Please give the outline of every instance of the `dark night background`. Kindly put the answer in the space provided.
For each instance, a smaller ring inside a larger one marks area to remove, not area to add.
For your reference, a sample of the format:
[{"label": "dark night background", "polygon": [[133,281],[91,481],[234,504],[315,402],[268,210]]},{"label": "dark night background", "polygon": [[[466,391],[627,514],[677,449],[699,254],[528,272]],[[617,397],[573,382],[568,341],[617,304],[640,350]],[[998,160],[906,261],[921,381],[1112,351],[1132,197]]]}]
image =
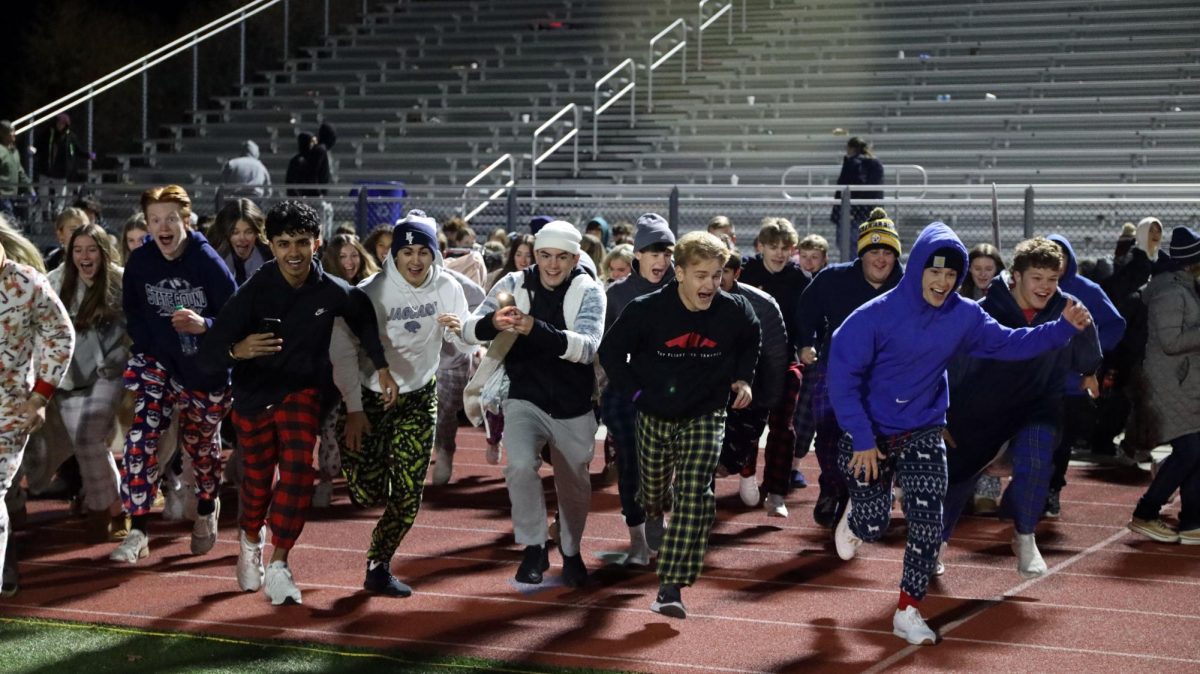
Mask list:
[{"label": "dark night background", "polygon": [[[208,0],[200,2],[168,2],[144,0],[28,0],[5,3],[4,38],[0,42],[0,119],[12,119],[28,113],[245,4],[251,0]],[[141,79],[136,77],[96,97],[94,149],[101,167],[112,164],[104,158],[110,153],[139,151],[141,138]],[[157,137],[159,125],[187,120],[187,111],[191,106],[192,57],[189,49],[149,71],[150,137]],[[200,108],[214,107],[209,97],[234,93],[237,84],[238,32],[236,26],[200,44]],[[282,2],[249,19],[247,26],[247,82],[259,81],[254,71],[282,67]],[[290,0],[289,45],[292,56],[299,53],[298,47],[318,44],[323,25],[323,0]],[[341,23],[353,21],[361,7],[361,0],[331,0],[331,30],[336,33]],[[86,105],[70,111],[72,125],[82,142],[86,142]],[[28,135],[23,133],[18,143],[23,149]]]}]

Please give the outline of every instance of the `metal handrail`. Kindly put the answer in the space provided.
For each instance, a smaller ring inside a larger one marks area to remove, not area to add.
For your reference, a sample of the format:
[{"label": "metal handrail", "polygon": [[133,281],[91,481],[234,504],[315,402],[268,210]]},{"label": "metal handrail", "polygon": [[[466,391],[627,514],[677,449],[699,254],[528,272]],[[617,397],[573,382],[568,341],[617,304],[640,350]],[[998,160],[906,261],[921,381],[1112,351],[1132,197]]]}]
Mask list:
[{"label": "metal handrail", "polygon": [[[802,198],[790,195],[787,190],[788,184],[787,179],[792,173],[807,172],[808,180],[807,185],[810,187],[814,185],[813,180],[814,173],[832,173],[840,170],[838,166],[826,165],[794,165],[786,169],[783,173],[781,179],[782,194],[784,198],[790,200]],[[897,189],[901,187],[901,176],[905,170],[915,171],[920,174],[922,181],[921,187],[928,188],[928,175],[924,167],[914,164],[889,164],[888,167],[895,175]],[[866,186],[862,185],[838,186],[838,187],[861,191],[881,187],[874,185]],[[924,188],[915,198],[922,198],[927,193]]]},{"label": "metal handrail", "polygon": [[[537,167],[559,148],[568,141],[574,139],[573,154],[573,175],[578,176],[579,169],[578,154],[578,135],[581,122],[581,113],[579,108],[574,102],[565,106],[535,130],[532,137],[531,168],[531,196],[536,199],[536,184]],[[569,112],[573,112],[573,118],[574,124],[570,132],[562,136],[548,149],[538,156],[538,140],[542,133]]]},{"label": "metal handrail", "polygon": [[[686,66],[687,24],[683,18],[678,18],[649,41],[647,64],[647,113],[651,113],[653,109],[653,75],[654,71],[676,53],[683,49],[683,54],[680,61],[681,73],[681,83],[686,83]],[[673,47],[657,60],[654,59],[654,48],[656,43],[677,27],[682,29],[682,37]]]},{"label": "metal handrail", "polygon": [[[636,117],[636,90],[636,65],[632,58],[627,58],[596,82],[594,86],[593,103],[593,144],[592,153],[595,160],[598,156],[598,120],[600,115],[619,100],[627,93],[632,92],[630,98],[630,128],[635,127]],[[628,68],[629,73],[629,84],[614,95],[602,106],[599,103],[599,93],[602,85],[622,70]]]},{"label": "metal handrail", "polygon": [[515,158],[510,153],[506,153],[476,175],[464,185],[462,193],[462,211],[466,211],[468,190],[503,163],[508,162],[510,178],[505,184],[490,195],[481,203],[468,213],[463,216],[463,220],[467,222],[484,209],[508,189],[514,186],[517,174]]},{"label": "metal handrail", "polygon": [[[700,0],[698,5],[696,37],[697,45],[697,71],[702,70],[702,56],[703,32],[722,16],[728,14],[727,29],[727,42],[732,46],[733,38],[733,0],[727,0],[725,5],[706,20],[704,18],[704,6],[714,0]],[[745,0],[743,0],[743,12],[745,7]]]}]

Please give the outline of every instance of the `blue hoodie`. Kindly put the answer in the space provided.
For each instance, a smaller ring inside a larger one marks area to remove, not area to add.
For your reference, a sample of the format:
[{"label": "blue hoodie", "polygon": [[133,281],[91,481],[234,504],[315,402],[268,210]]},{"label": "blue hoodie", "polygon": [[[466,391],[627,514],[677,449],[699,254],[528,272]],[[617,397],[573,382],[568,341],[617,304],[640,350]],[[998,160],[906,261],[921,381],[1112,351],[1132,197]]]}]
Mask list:
[{"label": "blue hoodie", "polygon": [[[854,311],[834,334],[830,351],[828,375],[829,397],[840,427],[851,435],[855,452],[876,448],[876,435],[890,435],[944,425],[949,395],[946,367],[960,349],[972,356],[1008,360],[1023,360],[1066,345],[1077,332],[1070,323],[1062,319],[1038,327],[1013,330],[1000,325],[977,304],[953,292],[965,277],[968,252],[955,233],[941,222],[934,222],[923,230],[910,253],[908,269],[896,288],[870,301]],[[957,282],[940,308],[926,303],[921,292],[925,262],[941,247],[955,247],[961,254]]]},{"label": "blue hoodie", "polygon": [[[1059,282],[1059,288],[1079,299],[1091,314],[1099,334],[1100,344],[1104,354],[1109,354],[1114,350],[1124,335],[1126,323],[1108,296],[1098,284],[1088,278],[1078,275],[1076,256],[1070,243],[1065,236],[1054,234],[1046,237],[1061,247],[1067,259],[1067,267]],[[1072,396],[1081,396],[1085,393],[1080,389],[1081,376],[1076,373],[1069,373],[1066,378],[1066,394]]]},{"label": "blue hoodie", "polygon": [[[127,319],[128,330],[133,342],[132,352],[148,354],[158,360],[174,379],[188,389],[208,391],[222,391],[229,383],[229,370],[210,371],[200,367],[198,355],[184,355],[181,349],[179,333],[171,326],[171,317],[177,305],[183,305],[204,317],[210,329],[217,314],[236,289],[234,278],[218,254],[201,233],[188,230],[186,246],[182,255],[174,260],[166,259],[152,239],[131,253],[123,276],[123,306]],[[207,335],[199,335],[199,340],[202,345]]]}]

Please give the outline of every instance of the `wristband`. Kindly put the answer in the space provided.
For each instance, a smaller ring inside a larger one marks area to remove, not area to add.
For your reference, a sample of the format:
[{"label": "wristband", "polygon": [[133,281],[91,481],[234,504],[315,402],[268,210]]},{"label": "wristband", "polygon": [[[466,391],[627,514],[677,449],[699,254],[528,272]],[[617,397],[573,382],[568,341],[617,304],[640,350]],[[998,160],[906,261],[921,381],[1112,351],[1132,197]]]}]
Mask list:
[{"label": "wristband", "polygon": [[228,355],[231,359],[235,361],[239,361],[244,360],[236,356],[234,352],[234,346],[236,345],[231,345],[228,351]]}]

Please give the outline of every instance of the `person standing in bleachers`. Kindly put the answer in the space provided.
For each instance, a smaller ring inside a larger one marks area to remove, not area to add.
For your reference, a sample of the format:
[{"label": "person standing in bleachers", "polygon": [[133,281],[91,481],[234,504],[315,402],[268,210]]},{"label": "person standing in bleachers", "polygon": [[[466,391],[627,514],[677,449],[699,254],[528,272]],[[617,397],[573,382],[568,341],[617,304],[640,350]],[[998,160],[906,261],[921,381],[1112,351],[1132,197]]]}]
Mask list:
[{"label": "person standing in bleachers", "polygon": [[[765,218],[755,239],[759,254],[744,263],[739,282],[765,291],[775,300],[783,316],[794,320],[803,291],[810,283],[809,278],[792,259],[798,236],[791,221],[780,217]],[[762,489],[766,493],[764,505],[769,516],[786,518],[789,514],[783,499],[792,489],[791,471],[796,441],[794,415],[802,379],[801,367],[794,350],[788,349],[786,341],[783,347],[787,359],[782,388],[769,407],[768,430],[764,452],[765,462]],[[757,505],[761,496],[754,479],[757,450],[755,456],[742,467],[741,499],[748,505]]]},{"label": "person standing in bleachers", "polygon": [[20,153],[16,146],[16,140],[12,123],[3,119],[0,123],[0,212],[15,220],[16,216],[16,201],[24,191],[30,189],[30,180],[22,166]]},{"label": "person standing in bleachers", "polygon": [[[245,140],[242,145],[242,154],[229,160],[224,164],[220,178],[222,193],[235,197],[242,196],[260,198],[270,195],[271,176],[268,170],[260,159],[259,146],[252,140]],[[217,203],[222,203],[219,197]]]},{"label": "person standing in bleachers", "polygon": [[837,463],[837,444],[842,432],[829,401],[827,385],[828,352],[833,333],[856,308],[896,286],[903,271],[899,261],[901,245],[897,229],[881,207],[871,212],[871,219],[859,225],[858,256],[854,261],[828,266],[818,274],[802,295],[793,324],[797,327],[793,347],[799,349],[800,359],[805,366],[805,378],[812,382],[811,406],[815,435],[815,451],[820,467],[819,483],[820,489],[813,516],[819,526],[832,528],[848,498],[845,482]]},{"label": "person standing in bleachers", "polygon": [[[840,172],[837,181],[837,185],[844,186],[867,185],[882,185],[884,181],[884,166],[874,155],[868,143],[860,137],[851,137],[847,142]],[[870,202],[882,200],[884,192],[875,190],[866,191],[852,190],[850,196],[852,203],[849,223],[858,223],[868,219],[869,215],[876,206]],[[841,203],[833,205],[830,218],[836,229],[839,249],[841,249]],[[842,200],[842,191],[838,190],[833,197],[838,200]]]}]

